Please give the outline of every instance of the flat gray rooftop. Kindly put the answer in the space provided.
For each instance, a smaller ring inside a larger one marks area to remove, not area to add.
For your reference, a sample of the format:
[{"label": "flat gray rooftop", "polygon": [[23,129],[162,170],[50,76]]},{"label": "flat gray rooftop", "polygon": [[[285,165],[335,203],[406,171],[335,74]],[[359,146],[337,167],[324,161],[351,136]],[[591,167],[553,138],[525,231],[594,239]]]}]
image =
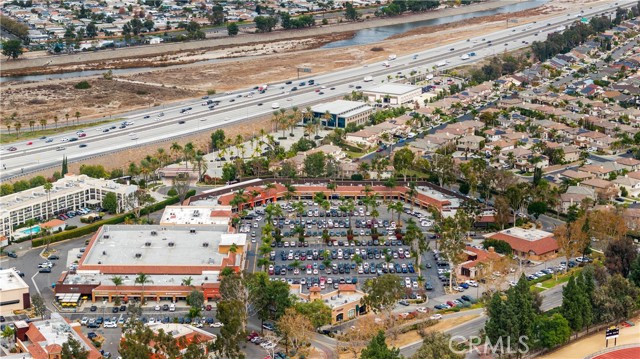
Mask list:
[{"label": "flat gray rooftop", "polygon": [[219,254],[218,249],[222,235],[227,233],[227,226],[206,226],[200,225],[192,227],[184,226],[169,226],[165,227],[152,225],[133,226],[125,225],[112,225],[103,227],[99,233],[84,261],[83,265],[127,265],[140,266],[144,265],[177,266],[220,265],[224,256]]}]

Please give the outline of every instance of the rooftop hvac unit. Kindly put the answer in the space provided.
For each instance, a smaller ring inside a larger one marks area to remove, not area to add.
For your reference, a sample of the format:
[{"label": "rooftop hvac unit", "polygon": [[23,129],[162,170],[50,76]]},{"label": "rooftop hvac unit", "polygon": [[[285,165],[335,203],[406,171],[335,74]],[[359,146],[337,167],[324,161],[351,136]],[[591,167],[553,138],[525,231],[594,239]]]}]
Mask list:
[{"label": "rooftop hvac unit", "polygon": [[135,256],[135,258],[141,258],[142,254],[140,253],[136,253]]},{"label": "rooftop hvac unit", "polygon": [[169,242],[168,245],[170,247],[174,247],[175,243],[174,245],[174,242]]},{"label": "rooftop hvac unit", "polygon": [[103,250],[102,255],[105,255],[106,257],[107,254],[105,250],[104,252]]},{"label": "rooftop hvac unit", "polygon": [[154,236],[158,235],[157,234],[157,232],[155,231],[151,231],[151,235]]},{"label": "rooftop hvac unit", "polygon": [[195,234],[196,233],[196,229],[195,228],[191,228],[190,231],[191,234]]},{"label": "rooftop hvac unit", "polygon": [[152,246],[151,245],[151,242],[145,242],[145,246],[148,247]]},{"label": "rooftop hvac unit", "polygon": [[203,243],[202,244],[203,247],[208,247],[209,245],[209,243],[205,242]]},{"label": "rooftop hvac unit", "polygon": [[110,237],[110,235],[106,234],[104,236],[103,234],[103,239],[109,239]]}]

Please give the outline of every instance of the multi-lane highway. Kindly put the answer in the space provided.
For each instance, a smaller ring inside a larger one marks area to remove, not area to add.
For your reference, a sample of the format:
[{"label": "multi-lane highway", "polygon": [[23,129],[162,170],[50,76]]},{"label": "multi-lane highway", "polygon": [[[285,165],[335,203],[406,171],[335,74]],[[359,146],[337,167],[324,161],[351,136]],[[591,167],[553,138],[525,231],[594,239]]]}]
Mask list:
[{"label": "multi-lane highway", "polygon": [[[563,15],[542,22],[526,24],[502,30],[480,37],[476,37],[388,61],[389,67],[380,62],[283,83],[269,84],[269,89],[263,94],[248,89],[212,96],[211,99],[221,103],[212,110],[203,104],[207,100],[199,99],[185,102],[178,105],[156,107],[146,110],[123,114],[116,123],[85,129],[86,137],[80,137],[75,133],[63,133],[47,139],[27,139],[4,147],[1,152],[3,168],[0,180],[7,180],[25,174],[59,165],[64,154],[72,162],[96,156],[110,154],[126,148],[175,139],[200,131],[208,131],[215,128],[270,115],[276,102],[281,109],[297,106],[301,109],[312,104],[343,96],[361,86],[365,88],[388,81],[388,76],[394,77],[399,73],[407,75],[412,71],[430,72],[438,64],[447,61],[446,65],[438,68],[444,69],[475,61],[509,50],[519,49],[536,40],[544,40],[546,35],[583,17],[589,18],[595,15],[615,11],[616,4],[610,4]],[[314,86],[300,86],[301,82],[312,78],[316,81]],[[120,128],[120,123],[125,120],[134,123],[124,128]],[[476,55],[462,61],[461,56],[472,52]],[[364,76],[373,76],[373,81],[364,83]],[[630,6],[636,2],[620,2],[620,6]],[[78,141],[66,141],[76,137]]]}]

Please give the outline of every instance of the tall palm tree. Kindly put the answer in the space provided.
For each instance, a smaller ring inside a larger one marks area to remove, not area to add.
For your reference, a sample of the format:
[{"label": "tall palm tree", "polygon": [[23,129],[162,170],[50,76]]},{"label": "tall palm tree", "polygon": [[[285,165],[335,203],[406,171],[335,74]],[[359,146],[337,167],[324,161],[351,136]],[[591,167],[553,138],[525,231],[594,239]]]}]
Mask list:
[{"label": "tall palm tree", "polygon": [[32,132],[34,131],[34,127],[36,123],[36,121],[32,119],[33,120],[29,120],[29,125],[31,133]]},{"label": "tall palm tree", "polygon": [[170,147],[170,151],[173,153],[174,157],[174,161],[177,161],[178,159],[179,154],[182,152],[182,146],[176,142],[173,142]]},{"label": "tall palm tree", "polygon": [[182,150],[185,162],[185,168],[188,170],[190,160],[195,154],[195,148],[192,142],[188,142],[183,148]]},{"label": "tall palm tree", "polygon": [[192,286],[193,284],[193,279],[190,275],[189,277],[183,278],[182,281],[182,285],[185,286]]},{"label": "tall palm tree", "polygon": [[69,117],[70,117],[69,113],[65,113],[65,115],[67,126],[69,125]]},{"label": "tall palm tree", "polygon": [[81,115],[79,111],[76,111],[75,114],[76,120],[76,124],[80,123],[79,122],[79,118]]},{"label": "tall palm tree", "polygon": [[47,120],[46,118],[43,118],[39,120],[39,123],[41,127],[41,129],[45,129],[48,121]]},{"label": "tall palm tree", "polygon": [[17,137],[19,136],[22,125],[20,122],[15,122],[14,125],[15,131],[16,129]]},{"label": "tall palm tree", "polygon": [[272,114],[271,122],[274,126],[275,124],[275,132],[279,131],[278,130],[278,126],[280,122],[280,112],[278,111],[274,111]]},{"label": "tall palm tree", "polygon": [[114,276],[110,278],[110,279],[115,286],[116,288],[116,295],[118,295],[118,286],[122,285],[123,283],[123,278],[120,276]]},{"label": "tall palm tree", "polygon": [[57,130],[58,126],[59,119],[57,115],[55,115],[53,119],[54,122]]},{"label": "tall palm tree", "polygon": [[139,273],[136,278],[135,281],[136,284],[141,284],[142,288],[141,295],[141,304],[144,305],[144,288],[146,284],[150,284],[154,282],[150,279],[149,275],[143,273]]}]

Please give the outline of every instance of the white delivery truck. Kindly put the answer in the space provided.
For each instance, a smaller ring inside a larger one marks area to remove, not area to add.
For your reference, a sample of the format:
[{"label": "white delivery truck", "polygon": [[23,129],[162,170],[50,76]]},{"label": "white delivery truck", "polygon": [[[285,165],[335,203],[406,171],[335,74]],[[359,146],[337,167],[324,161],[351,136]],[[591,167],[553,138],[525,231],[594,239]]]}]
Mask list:
[{"label": "white delivery truck", "polygon": [[368,76],[364,77],[363,81],[365,82],[369,82],[373,81],[373,77],[371,76]]},{"label": "white delivery truck", "polygon": [[397,55],[396,54],[392,54],[388,56],[388,60],[391,61],[396,59],[397,57]]}]

